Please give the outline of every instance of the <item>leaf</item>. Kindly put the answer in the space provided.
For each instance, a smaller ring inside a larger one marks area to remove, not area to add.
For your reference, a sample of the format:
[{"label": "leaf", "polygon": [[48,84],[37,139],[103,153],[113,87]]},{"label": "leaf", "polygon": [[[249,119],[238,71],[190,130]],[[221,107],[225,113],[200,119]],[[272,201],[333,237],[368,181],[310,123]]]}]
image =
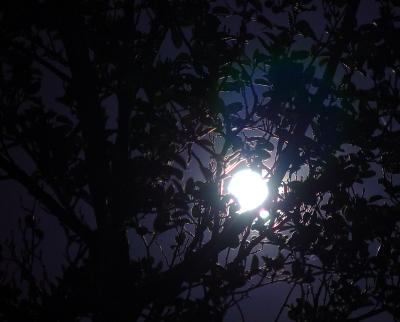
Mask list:
[{"label": "leaf", "polygon": [[310,37],[314,39],[316,38],[314,31],[312,29],[307,21],[303,20],[302,20],[298,22],[297,22],[295,26],[296,29],[302,34],[306,37]]},{"label": "leaf", "polygon": [[253,54],[253,60],[257,63],[264,62],[262,63],[267,63],[269,60],[267,55],[260,53],[259,49],[257,48],[256,48]]},{"label": "leaf", "polygon": [[250,273],[257,273],[259,269],[259,259],[257,255],[255,255],[257,254],[253,255],[250,268]]},{"label": "leaf", "polygon": [[292,264],[292,274],[295,279],[298,279],[302,277],[304,273],[304,269],[302,264],[301,264],[299,260],[296,259]]},{"label": "leaf", "polygon": [[213,143],[210,141],[206,139],[201,139],[197,141],[197,144],[206,146],[211,147],[213,146]]},{"label": "leaf", "polygon": [[269,52],[271,48],[271,47],[263,38],[259,37],[257,37],[263,47]]},{"label": "leaf", "polygon": [[265,26],[269,28],[272,28],[272,25],[270,21],[263,15],[258,15],[256,18],[258,22],[262,23]]},{"label": "leaf", "polygon": [[259,149],[265,149],[269,151],[273,151],[274,149],[274,145],[264,137],[258,136],[254,136],[256,137],[248,137],[248,141],[253,142],[255,141],[256,143],[256,148]]},{"label": "leaf", "polygon": [[380,195],[374,195],[369,198],[369,202],[372,203],[383,199],[384,198]]},{"label": "leaf", "polygon": [[149,233],[150,233],[150,232],[147,227],[143,226],[140,226],[136,228],[136,232],[141,236],[143,236]]},{"label": "leaf", "polygon": [[206,181],[208,181],[212,180],[213,175],[210,169],[206,167],[202,166],[201,165],[200,169]]},{"label": "leaf", "polygon": [[183,194],[183,190],[182,185],[178,180],[174,179],[172,179],[173,182],[179,193]]},{"label": "leaf", "polygon": [[231,103],[226,106],[227,109],[229,113],[234,114],[235,114],[242,110],[243,106],[241,102],[233,102],[235,103]]},{"label": "leaf", "polygon": [[182,46],[183,42],[182,38],[178,30],[174,28],[172,29],[171,30],[171,36],[174,46],[179,49]]},{"label": "leaf", "polygon": [[241,72],[241,78],[246,82],[251,82],[251,78],[247,71],[243,69]]},{"label": "leaf", "polygon": [[220,90],[223,91],[233,91],[240,92],[240,90],[242,86],[242,82],[240,81],[230,82],[228,81],[221,84]]},{"label": "leaf", "polygon": [[183,217],[186,215],[186,212],[181,210],[177,210],[179,211],[176,211],[171,214],[171,218],[175,219]]},{"label": "leaf", "polygon": [[185,189],[185,193],[190,195],[193,194],[194,189],[195,187],[193,178],[190,177],[186,182]]},{"label": "leaf", "polygon": [[270,142],[265,142],[264,144],[264,148],[269,151],[273,151],[274,149],[274,145]]},{"label": "leaf", "polygon": [[155,231],[159,232],[163,232],[169,229],[173,228],[173,227],[169,225],[170,217],[169,213],[164,211],[158,213],[153,223],[153,227]]},{"label": "leaf", "polygon": [[271,156],[271,155],[268,151],[264,150],[263,149],[261,157],[265,160],[265,159],[269,159]]},{"label": "leaf", "polygon": [[175,240],[178,246],[182,245],[184,242],[186,238],[186,234],[183,232],[179,233],[175,238]]},{"label": "leaf", "polygon": [[324,57],[320,59],[318,65],[319,63],[320,68],[321,67],[327,64],[329,60],[329,59],[328,57]]},{"label": "leaf", "polygon": [[265,86],[269,86],[270,84],[270,82],[268,80],[264,79],[262,79],[258,78],[254,80],[254,83],[258,85]]},{"label": "leaf", "polygon": [[172,175],[176,177],[181,180],[182,180],[183,176],[183,172],[179,169],[171,166],[165,166],[164,169],[168,175]]},{"label": "leaf", "polygon": [[184,158],[178,154],[175,154],[172,158],[181,168],[185,170],[187,167],[187,166],[186,162]]},{"label": "leaf", "polygon": [[280,270],[281,269],[284,267],[285,259],[284,255],[280,252],[279,252],[277,256],[273,259],[272,264],[272,268],[276,271]]},{"label": "leaf", "polygon": [[250,3],[259,11],[263,10],[262,9],[262,5],[260,0],[250,0]]},{"label": "leaf", "polygon": [[238,247],[240,243],[239,237],[238,236],[234,236],[230,238],[227,242],[227,246],[230,248],[234,249]]},{"label": "leaf", "polygon": [[194,205],[192,209],[192,215],[194,218],[198,218],[201,217],[202,213],[201,212],[200,206],[198,205]]},{"label": "leaf", "polygon": [[301,51],[293,51],[291,54],[291,58],[294,60],[303,60],[308,58],[309,56],[309,52],[304,50],[299,50]]},{"label": "leaf", "polygon": [[41,88],[41,84],[40,81],[35,81],[34,83],[33,81],[30,85],[26,90],[27,93],[31,95],[33,95],[37,93],[40,89]]},{"label": "leaf", "polygon": [[217,6],[215,7],[214,7],[212,11],[213,11],[214,14],[224,16],[230,15],[230,12],[228,8],[227,7]]},{"label": "leaf", "polygon": [[361,173],[363,174],[361,174],[363,178],[370,178],[376,175],[376,172],[372,170],[368,170],[364,172]]}]

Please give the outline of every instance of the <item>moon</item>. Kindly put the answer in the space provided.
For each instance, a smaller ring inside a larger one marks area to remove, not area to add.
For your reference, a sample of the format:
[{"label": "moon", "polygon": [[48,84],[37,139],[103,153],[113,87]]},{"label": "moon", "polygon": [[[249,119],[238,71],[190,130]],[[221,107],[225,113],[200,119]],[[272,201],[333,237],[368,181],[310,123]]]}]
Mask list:
[{"label": "moon", "polygon": [[268,195],[269,191],[266,183],[261,176],[257,173],[249,169],[245,169],[238,172],[234,174],[228,186],[228,192],[234,196],[237,200],[241,208],[240,210],[241,212],[248,211],[252,210],[262,205],[262,204],[266,199]]}]

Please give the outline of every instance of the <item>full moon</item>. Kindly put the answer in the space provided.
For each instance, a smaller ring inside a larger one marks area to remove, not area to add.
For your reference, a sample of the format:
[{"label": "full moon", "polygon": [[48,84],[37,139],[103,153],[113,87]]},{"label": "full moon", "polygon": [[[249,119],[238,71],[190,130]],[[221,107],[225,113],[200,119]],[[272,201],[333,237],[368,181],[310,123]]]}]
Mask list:
[{"label": "full moon", "polygon": [[266,183],[259,174],[249,169],[245,169],[234,174],[228,186],[228,192],[232,194],[238,201],[241,207],[241,212],[252,210],[258,207],[265,201],[267,197],[269,192]]}]

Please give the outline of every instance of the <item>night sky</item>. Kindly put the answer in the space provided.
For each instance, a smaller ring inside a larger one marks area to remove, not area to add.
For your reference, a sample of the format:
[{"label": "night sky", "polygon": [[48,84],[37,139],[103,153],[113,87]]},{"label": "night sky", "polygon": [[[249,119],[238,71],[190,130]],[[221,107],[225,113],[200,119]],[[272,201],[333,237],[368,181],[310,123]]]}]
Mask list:
[{"label": "night sky", "polygon": [[[0,183],[0,237],[3,241],[13,236],[18,236],[18,222],[25,214],[24,208],[35,209],[35,215],[40,218],[41,226],[45,233],[42,249],[45,262],[49,273],[54,278],[61,273],[60,265],[63,261],[64,256],[63,251],[65,240],[63,232],[58,223],[53,217],[46,216],[41,208],[23,187],[14,181],[3,179]],[[248,299],[243,300],[241,307],[247,321],[255,322],[270,321],[274,320],[284,300],[290,289],[290,285],[279,283],[252,291]],[[52,109],[61,110],[68,114],[68,110],[55,99],[64,93],[63,83],[48,70],[40,66],[39,68],[43,74],[40,94],[46,105]],[[360,5],[356,20],[359,25],[368,23],[377,17],[377,1],[363,0]],[[102,103],[107,111],[107,127],[113,128],[117,122],[116,101],[115,97],[110,97]],[[324,20],[319,11],[309,14],[308,19],[313,28],[318,32],[323,32]],[[171,39],[166,39],[160,52],[160,57],[173,57],[177,53]],[[17,149],[12,154],[23,169],[29,173],[32,166],[27,157]],[[202,175],[196,163],[192,161],[188,170],[185,174],[185,179],[192,177],[196,180],[202,180]],[[371,179],[358,188],[366,190],[367,195],[373,195],[380,192],[375,179]],[[88,207],[82,204],[80,211],[90,227],[95,227],[95,219]],[[233,307],[228,312],[224,321],[229,322],[241,321],[237,308]],[[270,12],[265,12],[269,19],[280,24],[287,24],[287,18],[283,16],[275,16]],[[361,87],[368,87],[371,83],[366,77],[358,76],[357,84]],[[138,247],[131,250],[131,256],[137,258],[144,255],[145,249]],[[236,101],[238,97],[232,94],[223,93],[222,96],[227,104]],[[385,313],[366,320],[371,321],[390,321]],[[209,156],[199,148],[196,152],[207,165]],[[133,234],[127,233],[131,244],[137,245],[138,237]],[[289,321],[284,310],[279,321]],[[233,29],[237,28],[234,20],[226,22]],[[276,249],[272,248],[268,250],[270,256],[275,256]],[[166,242],[170,237],[166,234],[164,238]],[[256,45],[250,44],[252,51]],[[159,257],[161,261],[161,255],[154,255]],[[296,295],[296,290],[292,296]]]}]

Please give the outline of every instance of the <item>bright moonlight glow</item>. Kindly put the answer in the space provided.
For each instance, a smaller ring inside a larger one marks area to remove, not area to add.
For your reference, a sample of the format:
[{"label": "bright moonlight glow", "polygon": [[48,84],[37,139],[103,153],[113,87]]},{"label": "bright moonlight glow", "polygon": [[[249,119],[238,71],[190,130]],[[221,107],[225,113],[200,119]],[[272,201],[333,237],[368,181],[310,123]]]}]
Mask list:
[{"label": "bright moonlight glow", "polygon": [[228,186],[228,192],[232,194],[238,201],[241,207],[241,211],[247,211],[252,210],[256,208],[262,204],[266,199],[268,195],[268,188],[265,182],[260,175],[253,171],[248,169],[237,172],[232,178]]},{"label": "bright moonlight glow", "polygon": [[269,216],[269,211],[268,211],[264,209],[263,208],[260,212],[260,214],[259,214],[262,219],[267,219]]}]

